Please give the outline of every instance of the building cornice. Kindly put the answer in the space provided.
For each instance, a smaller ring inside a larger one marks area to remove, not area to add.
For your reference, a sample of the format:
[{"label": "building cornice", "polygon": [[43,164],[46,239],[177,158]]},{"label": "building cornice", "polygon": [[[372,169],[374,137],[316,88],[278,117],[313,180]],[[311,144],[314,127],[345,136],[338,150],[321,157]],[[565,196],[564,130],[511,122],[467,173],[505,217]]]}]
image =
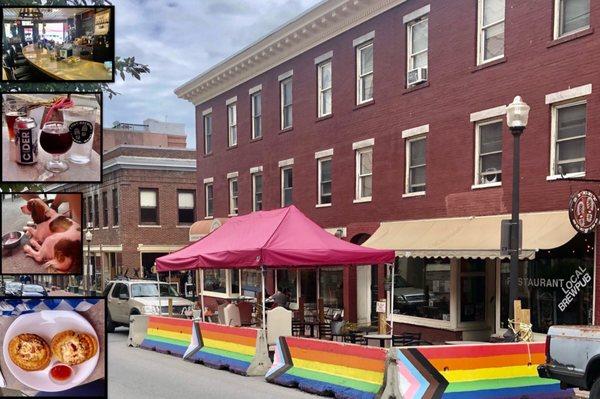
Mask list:
[{"label": "building cornice", "polygon": [[111,172],[118,169],[139,169],[162,170],[168,170],[187,171],[196,172],[196,159],[166,158],[145,157],[135,156],[119,156],[103,162],[103,174]]},{"label": "building cornice", "polygon": [[254,43],[174,90],[176,95],[197,105],[201,104],[243,83],[352,28],[408,0],[328,0],[322,2]]}]

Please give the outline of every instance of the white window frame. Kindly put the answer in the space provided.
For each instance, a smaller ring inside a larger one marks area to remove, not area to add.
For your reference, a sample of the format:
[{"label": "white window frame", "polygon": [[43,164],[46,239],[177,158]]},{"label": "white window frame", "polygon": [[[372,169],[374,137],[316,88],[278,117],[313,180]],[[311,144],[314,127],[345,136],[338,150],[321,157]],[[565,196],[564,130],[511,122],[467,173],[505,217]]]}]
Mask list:
[{"label": "white window frame", "polygon": [[[561,6],[564,0],[554,0],[554,22],[553,37],[555,40],[575,34],[589,29],[591,25],[588,22],[588,25],[570,32],[565,33],[561,33],[562,17],[562,8]],[[590,5],[590,14],[591,12],[591,3]]]},{"label": "white window frame", "polygon": [[[424,195],[426,192],[426,190],[416,191],[410,191],[410,172],[411,168],[410,163],[412,157],[411,150],[411,143],[422,140],[427,140],[427,135],[418,135],[410,138],[406,140],[406,159],[405,188],[405,192],[404,197],[413,196]],[[427,170],[427,161],[425,164],[416,166],[417,167],[424,166]],[[426,150],[425,159],[427,154],[427,142],[426,145]],[[427,177],[424,183],[427,184]]]},{"label": "white window frame", "polygon": [[[324,61],[317,65],[318,92],[318,117],[322,117],[327,116],[332,114],[333,107],[332,98],[332,86],[333,80],[332,59],[327,59],[329,60]],[[323,75],[323,69],[329,66],[331,79],[329,87],[323,87],[322,79]],[[323,109],[324,99],[328,92],[331,99],[329,112],[325,113],[324,114]]]},{"label": "white window frame", "polygon": [[228,134],[228,147],[232,147],[236,146],[238,141],[237,126],[237,102],[232,103],[227,105]]},{"label": "white window frame", "polygon": [[[356,82],[357,86],[356,97],[356,101],[357,105],[364,104],[373,101],[374,95],[374,40],[370,40],[357,46],[356,47],[355,57],[356,61]],[[373,58],[372,62],[373,68],[371,72],[363,74],[362,69],[362,59],[361,55],[364,50],[370,46],[373,50],[372,52]],[[362,98],[363,90],[363,86],[362,84],[363,78],[370,76],[368,75],[373,75],[373,82],[372,84],[373,88],[371,97],[363,100]]]},{"label": "white window frame", "polygon": [[258,210],[256,198],[257,191],[256,190],[256,178],[260,176],[262,180],[261,181],[261,187],[262,185],[261,194],[261,211],[264,207],[263,208],[264,198],[263,199],[264,192],[264,181],[262,172],[255,172],[257,173],[252,173],[251,179],[252,183],[252,207],[253,211],[257,211]]},{"label": "white window frame", "polygon": [[[281,130],[285,130],[293,128],[293,75],[288,77],[280,81],[280,126]],[[291,101],[289,104],[285,104],[284,101],[285,98],[284,93],[285,85],[291,84]],[[290,118],[289,125],[286,125],[285,116],[284,118],[286,108],[290,108]]]},{"label": "white window frame", "polygon": [[[485,26],[484,27],[483,22],[484,2],[488,0],[478,0],[478,27],[477,42],[478,46],[477,55],[477,65],[481,65],[500,59],[504,58],[505,54],[506,44],[506,26],[505,22],[506,18],[506,1],[505,4],[505,13],[502,19]],[[502,55],[497,56],[489,59],[484,59],[485,55],[485,41],[484,36],[486,30],[501,23],[504,24],[504,29],[503,33],[504,37],[504,46]]]},{"label": "white window frame", "polygon": [[[229,216],[239,215],[239,210],[238,206],[239,202],[239,182],[237,177],[232,177],[228,179],[229,195]],[[234,181],[238,186],[237,195],[234,195],[233,186]]]},{"label": "white window frame", "polygon": [[[488,183],[481,183],[480,167],[482,155],[491,155],[499,153],[502,154],[502,149],[499,151],[483,154],[481,154],[481,127],[484,126],[498,123],[503,124],[504,120],[501,118],[492,118],[494,119],[480,120],[475,122],[475,162],[474,179],[474,183],[472,188],[479,188],[501,186],[503,181],[498,182]],[[502,174],[502,164],[499,172]]]},{"label": "white window frame", "polygon": [[[204,155],[207,155],[212,153],[213,142],[212,141],[212,113],[208,113],[208,114],[203,115],[203,125],[204,147]],[[210,152],[208,149],[208,139],[210,135]],[[209,125],[206,121],[210,121]]]},{"label": "white window frame", "polygon": [[[251,123],[252,127],[251,138],[253,139],[257,139],[262,137],[262,91],[258,90],[250,95],[251,103],[251,119],[252,117]],[[257,114],[255,103],[255,100],[257,97],[260,104],[260,113]],[[256,118],[259,118],[258,129],[257,128]]]},{"label": "white window frame", "polygon": [[[429,43],[427,43],[427,48],[417,53],[412,53],[412,42],[413,28],[419,24],[426,22],[428,23],[429,15],[427,14],[411,21],[407,25],[407,78],[408,76],[408,72],[415,69],[412,65],[413,58],[423,53],[428,53],[429,47]],[[424,68],[428,68],[428,54],[427,55],[427,66]],[[429,24],[427,28],[429,30]],[[407,85],[408,87],[408,80]]]},{"label": "white window frame", "polygon": [[[557,137],[558,133],[558,110],[560,109],[586,104],[586,130],[585,135],[581,136],[571,137],[564,141],[582,138],[587,139],[589,121],[588,114],[587,99],[581,99],[579,100],[554,104],[552,104],[551,117],[551,137],[550,160],[550,175],[547,179],[557,179],[563,176],[568,178],[573,177],[585,177],[585,170],[582,172],[575,172],[562,175],[558,174],[558,166],[556,157],[557,153],[556,151],[558,143]],[[585,163],[586,159],[584,156],[583,160]]]},{"label": "white window frame", "polygon": [[[332,206],[333,200],[332,191],[330,194],[332,200],[328,203],[321,202],[322,192],[322,172],[321,174],[322,168],[322,163],[328,161],[332,163],[333,156],[324,156],[317,159],[317,181],[318,185],[317,190],[317,207],[321,207]],[[333,169],[331,169],[331,176],[333,173]],[[331,177],[330,183],[332,183],[332,176]]]},{"label": "white window frame", "polygon": [[[285,195],[285,187],[284,183],[285,181],[284,176],[284,172],[288,170],[290,170],[292,174],[292,180],[293,178],[293,167],[294,166],[290,165],[289,166],[285,166],[280,168],[280,185],[281,207],[285,207]],[[293,185],[291,186],[292,194],[292,204],[293,202]]]},{"label": "white window frame", "polygon": [[[372,200],[372,196],[363,196],[362,193],[363,189],[362,184],[362,178],[365,177],[371,176],[371,180],[373,185],[373,146],[366,147],[355,150],[355,202],[367,202]],[[365,174],[361,174],[361,155],[362,155],[367,153],[371,153],[372,165],[371,173]]]},{"label": "white window frame", "polygon": [[[205,218],[212,218],[214,215],[214,187],[213,182],[207,182],[209,183],[204,183],[204,187],[205,207]],[[209,194],[208,196],[209,191],[209,187],[213,188],[212,189],[212,213],[209,213]]]}]

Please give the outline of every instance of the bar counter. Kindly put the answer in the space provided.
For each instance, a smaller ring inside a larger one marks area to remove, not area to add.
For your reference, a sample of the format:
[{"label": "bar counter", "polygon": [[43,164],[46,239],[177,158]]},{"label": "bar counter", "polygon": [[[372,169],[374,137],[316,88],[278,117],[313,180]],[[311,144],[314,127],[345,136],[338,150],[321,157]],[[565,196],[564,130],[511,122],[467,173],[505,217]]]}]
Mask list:
[{"label": "bar counter", "polygon": [[32,44],[23,48],[23,55],[32,65],[43,73],[50,76],[55,79],[77,81],[83,80],[98,81],[108,81],[112,80],[112,71],[107,71],[102,63],[82,59],[78,62],[74,63],[70,63],[64,60],[58,61],[50,58],[50,52],[46,49],[41,49]]}]

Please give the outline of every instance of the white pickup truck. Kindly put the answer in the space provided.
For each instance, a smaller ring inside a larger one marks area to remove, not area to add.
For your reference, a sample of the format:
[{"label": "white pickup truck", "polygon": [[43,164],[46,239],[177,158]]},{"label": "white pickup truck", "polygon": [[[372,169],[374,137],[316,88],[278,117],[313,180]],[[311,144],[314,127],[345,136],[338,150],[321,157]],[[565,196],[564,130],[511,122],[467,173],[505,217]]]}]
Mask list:
[{"label": "white pickup truck", "polygon": [[584,390],[590,390],[590,399],[600,399],[600,326],[551,326],[548,332],[546,340],[546,363],[538,366],[539,377],[556,379],[560,381],[563,388],[575,387]]}]

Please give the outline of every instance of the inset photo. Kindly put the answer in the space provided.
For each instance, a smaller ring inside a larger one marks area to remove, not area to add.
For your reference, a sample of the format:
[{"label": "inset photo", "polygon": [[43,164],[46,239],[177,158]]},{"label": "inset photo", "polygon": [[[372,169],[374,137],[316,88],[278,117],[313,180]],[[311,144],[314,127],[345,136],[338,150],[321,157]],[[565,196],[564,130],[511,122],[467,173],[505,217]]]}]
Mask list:
[{"label": "inset photo", "polygon": [[4,189],[0,196],[2,204],[2,274],[23,275],[56,274],[82,274],[83,253],[81,221],[82,215],[82,193],[57,193],[53,194],[25,192],[19,193],[6,193]]},{"label": "inset photo", "polygon": [[0,297],[0,342],[2,349],[0,360],[3,388],[10,391],[11,396],[37,396],[84,397],[106,397],[106,377],[105,302],[104,298],[88,297],[63,297],[36,299],[17,299]]},{"label": "inset photo", "polygon": [[52,82],[57,81],[82,82],[114,82],[114,7],[8,7],[3,9],[3,58],[2,81]]},{"label": "inset photo", "polygon": [[2,95],[2,182],[38,183],[51,182],[60,183],[74,182],[97,183],[101,181],[102,126],[102,93],[7,93]]}]

